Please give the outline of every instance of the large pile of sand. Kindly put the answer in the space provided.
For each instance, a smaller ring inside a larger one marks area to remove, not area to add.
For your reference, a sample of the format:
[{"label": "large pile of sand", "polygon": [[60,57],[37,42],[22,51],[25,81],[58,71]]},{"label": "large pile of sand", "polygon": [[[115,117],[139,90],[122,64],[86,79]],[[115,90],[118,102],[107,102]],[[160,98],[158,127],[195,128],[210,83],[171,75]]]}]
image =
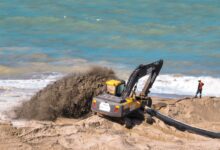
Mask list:
[{"label": "large pile of sand", "polygon": [[76,118],[81,116],[89,112],[91,103],[92,97],[97,95],[103,92],[104,88],[103,83],[108,79],[115,79],[116,77],[113,71],[109,69],[99,67],[95,67],[88,71],[89,72],[83,73],[73,74],[66,77],[49,85],[45,88],[32,97],[31,100],[24,103],[19,107],[15,109],[16,114],[18,118],[34,119],[41,120],[54,120],[59,116],[63,116]]},{"label": "large pile of sand", "polygon": [[178,120],[183,121],[186,123],[201,127],[212,130],[220,130],[220,116],[219,118],[220,110],[220,99],[218,98],[210,98],[206,97],[202,99],[196,98],[197,99],[192,98],[180,100],[174,103],[175,104],[169,104],[164,110],[163,108],[163,112],[174,118]]}]

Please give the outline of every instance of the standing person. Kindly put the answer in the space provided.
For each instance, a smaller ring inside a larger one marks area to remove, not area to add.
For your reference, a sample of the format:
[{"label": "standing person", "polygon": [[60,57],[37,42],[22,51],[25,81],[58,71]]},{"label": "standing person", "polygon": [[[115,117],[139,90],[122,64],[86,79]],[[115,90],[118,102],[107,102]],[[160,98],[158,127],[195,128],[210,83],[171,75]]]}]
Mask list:
[{"label": "standing person", "polygon": [[195,98],[197,98],[197,95],[200,94],[200,99],[202,96],[202,91],[204,84],[201,80],[197,81],[200,82],[198,84],[198,88],[196,93]]}]

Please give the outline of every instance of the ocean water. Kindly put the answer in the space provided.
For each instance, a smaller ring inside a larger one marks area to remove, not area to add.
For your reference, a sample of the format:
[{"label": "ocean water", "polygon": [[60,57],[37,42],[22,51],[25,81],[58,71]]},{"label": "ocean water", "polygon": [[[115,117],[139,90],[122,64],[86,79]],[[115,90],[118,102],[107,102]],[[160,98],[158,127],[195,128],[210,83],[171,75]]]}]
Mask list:
[{"label": "ocean water", "polygon": [[[164,65],[158,78],[151,90],[152,93],[167,95],[194,95],[196,91],[198,79],[202,79],[205,84],[203,94],[207,96],[220,96],[220,8],[220,4],[219,0],[165,0],[143,0],[127,1],[119,0],[115,1],[103,0],[66,0],[58,1],[40,0],[36,1],[24,0],[0,1],[0,102],[2,107],[13,106],[5,102],[16,104],[26,100],[37,91],[57,79],[70,72],[76,72],[88,68],[92,65],[97,65],[106,66],[114,69],[121,78],[127,79],[132,70],[141,63],[149,63],[158,59],[164,59]],[[145,78],[139,82],[140,88],[144,85]]]}]

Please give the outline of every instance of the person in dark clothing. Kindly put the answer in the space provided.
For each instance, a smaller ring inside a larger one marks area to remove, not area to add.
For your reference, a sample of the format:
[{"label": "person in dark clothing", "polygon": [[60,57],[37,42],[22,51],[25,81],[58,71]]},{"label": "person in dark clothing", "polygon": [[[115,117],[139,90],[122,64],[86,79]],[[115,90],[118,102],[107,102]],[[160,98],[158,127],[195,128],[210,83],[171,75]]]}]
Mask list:
[{"label": "person in dark clothing", "polygon": [[202,91],[204,84],[201,80],[197,81],[199,82],[197,91],[195,97],[196,99],[197,97],[197,95],[200,94],[200,99],[202,96]]}]

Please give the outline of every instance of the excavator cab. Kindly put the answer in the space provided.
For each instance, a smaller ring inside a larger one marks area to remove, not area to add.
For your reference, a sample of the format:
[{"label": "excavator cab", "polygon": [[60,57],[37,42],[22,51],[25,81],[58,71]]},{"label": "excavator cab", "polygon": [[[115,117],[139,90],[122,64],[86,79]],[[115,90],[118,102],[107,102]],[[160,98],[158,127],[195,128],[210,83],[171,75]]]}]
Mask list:
[{"label": "excavator cab", "polygon": [[106,89],[107,93],[112,95],[120,97],[121,96],[123,91],[125,87],[125,81],[123,80],[109,80],[107,81],[106,82]]}]

